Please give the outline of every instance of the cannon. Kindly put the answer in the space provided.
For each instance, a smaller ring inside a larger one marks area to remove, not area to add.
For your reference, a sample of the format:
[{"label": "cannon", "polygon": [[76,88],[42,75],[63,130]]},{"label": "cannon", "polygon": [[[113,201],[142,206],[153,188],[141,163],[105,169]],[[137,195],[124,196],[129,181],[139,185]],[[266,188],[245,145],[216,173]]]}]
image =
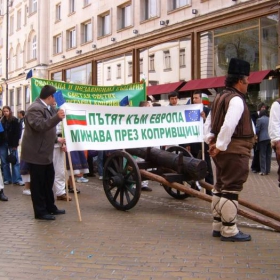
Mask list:
[{"label": "cannon", "polygon": [[[140,169],[149,170],[149,172],[159,175],[169,182],[175,182],[183,184],[185,182],[189,182],[193,180],[197,181],[205,178],[207,170],[207,163],[203,160],[193,158],[191,154],[185,149],[179,146],[170,146],[167,150],[163,150],[156,148],[140,148],[128,149],[120,151],[114,151],[107,159],[104,166],[103,179],[103,187],[106,195],[110,203],[118,210],[128,210],[134,207],[137,203],[141,194],[141,185],[142,179],[148,179],[145,176],[140,174]],[[163,187],[168,194],[177,199],[184,199],[190,195],[172,188],[162,183]],[[136,158],[141,159],[141,161],[137,160]]]}]

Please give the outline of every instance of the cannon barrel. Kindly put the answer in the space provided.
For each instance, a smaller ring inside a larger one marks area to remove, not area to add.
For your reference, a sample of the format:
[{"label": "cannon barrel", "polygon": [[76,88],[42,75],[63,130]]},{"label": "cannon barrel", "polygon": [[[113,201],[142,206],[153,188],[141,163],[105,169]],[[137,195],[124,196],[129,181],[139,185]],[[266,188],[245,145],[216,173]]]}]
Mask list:
[{"label": "cannon barrel", "polygon": [[162,167],[170,169],[182,174],[188,175],[189,178],[193,180],[200,180],[206,177],[207,169],[207,164],[204,160],[196,159],[197,158],[183,156],[182,154],[177,154],[156,148],[130,148],[125,150],[130,154],[151,162],[159,168]]}]

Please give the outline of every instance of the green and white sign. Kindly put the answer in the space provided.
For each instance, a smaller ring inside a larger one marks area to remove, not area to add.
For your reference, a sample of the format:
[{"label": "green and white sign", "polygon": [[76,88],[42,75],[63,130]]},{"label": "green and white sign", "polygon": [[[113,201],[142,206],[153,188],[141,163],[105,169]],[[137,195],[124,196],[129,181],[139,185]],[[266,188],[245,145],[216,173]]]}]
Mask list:
[{"label": "green and white sign", "polygon": [[68,151],[81,150],[106,150],[145,147],[152,147],[164,145],[173,145],[186,143],[203,142],[203,121],[200,115],[202,109],[202,104],[185,105],[181,106],[151,107],[115,107],[86,105],[82,104],[65,103],[60,107],[65,110],[66,117],[63,121],[64,130]]},{"label": "green and white sign", "polygon": [[31,97],[33,102],[39,95],[42,87],[48,84],[54,86],[57,90],[61,90],[64,98],[68,103],[83,104],[97,105],[110,106],[120,106],[120,102],[123,100],[128,100],[128,105],[132,107],[137,107],[140,101],[146,100],[146,83],[138,83],[116,86],[97,86],[77,84],[68,83],[50,80],[41,79],[35,78],[31,78]]}]

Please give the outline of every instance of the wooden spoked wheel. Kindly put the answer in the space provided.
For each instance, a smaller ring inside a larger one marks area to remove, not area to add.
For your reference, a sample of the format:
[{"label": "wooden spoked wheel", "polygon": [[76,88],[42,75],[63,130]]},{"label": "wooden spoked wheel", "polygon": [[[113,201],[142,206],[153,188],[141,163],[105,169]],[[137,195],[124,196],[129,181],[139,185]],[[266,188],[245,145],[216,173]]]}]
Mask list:
[{"label": "wooden spoked wheel", "polygon": [[103,181],[103,187],[106,195],[109,201],[116,209],[125,211],[130,209],[134,207],[137,203],[140,197],[141,191],[141,177],[139,169],[137,164],[131,155],[124,151],[116,151],[108,157],[106,161],[104,166]]}]

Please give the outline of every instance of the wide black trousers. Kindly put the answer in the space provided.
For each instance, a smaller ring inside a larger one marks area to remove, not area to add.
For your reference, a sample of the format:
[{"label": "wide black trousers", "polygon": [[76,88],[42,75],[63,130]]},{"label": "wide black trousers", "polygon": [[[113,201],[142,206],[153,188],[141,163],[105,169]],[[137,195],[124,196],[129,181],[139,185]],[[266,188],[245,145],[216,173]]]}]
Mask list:
[{"label": "wide black trousers", "polygon": [[53,186],[55,173],[53,163],[46,165],[30,164],[30,183],[31,195],[33,206],[35,217],[39,217],[48,214],[57,210],[55,203],[54,196],[52,188]]}]

